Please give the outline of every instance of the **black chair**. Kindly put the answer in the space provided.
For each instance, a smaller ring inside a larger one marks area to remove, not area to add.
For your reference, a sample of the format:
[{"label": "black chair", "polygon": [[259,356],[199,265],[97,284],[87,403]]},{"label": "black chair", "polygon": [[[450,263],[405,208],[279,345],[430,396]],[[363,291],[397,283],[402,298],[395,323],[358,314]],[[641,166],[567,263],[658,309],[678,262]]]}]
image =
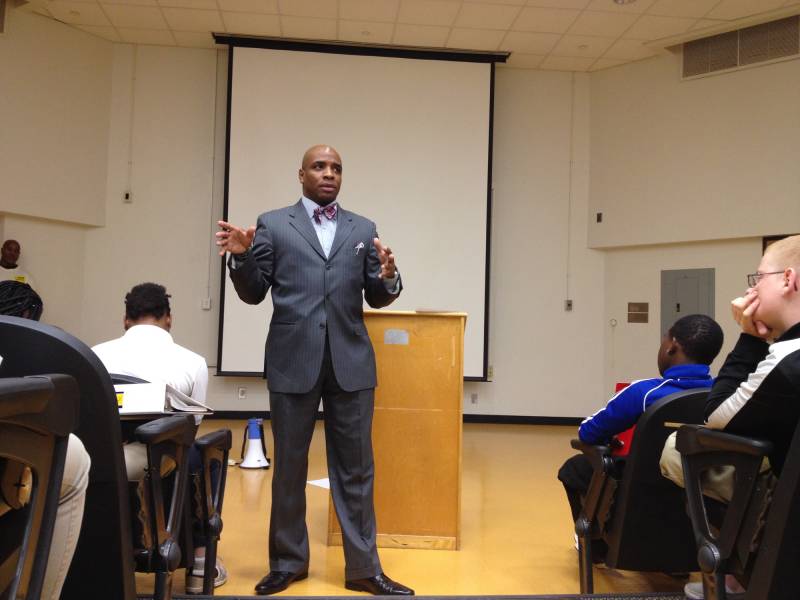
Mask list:
[{"label": "black chair", "polygon": [[[75,432],[82,440],[92,461],[80,538],[62,592],[62,599],[83,600],[94,597],[108,597],[117,600],[134,600],[136,596],[134,574],[135,568],[128,492],[120,423],[115,393],[109,376],[99,359],[83,342],[56,327],[20,318],[0,316],[0,356],[4,357],[2,373],[8,376],[22,376],[58,372],[74,376],[80,390],[79,425]],[[144,444],[153,444],[148,450],[152,480],[157,481],[161,457],[168,453],[179,454],[170,447],[183,446],[194,437],[195,427],[191,418],[179,416],[160,419],[147,424],[135,437]],[[159,522],[159,509],[151,511],[158,533],[152,535],[158,550],[137,558],[136,563],[158,569],[165,569],[175,564],[178,547],[163,531],[181,519],[174,519],[171,512]],[[169,574],[157,574],[157,592],[167,599],[171,593]],[[163,500],[158,501],[159,483],[146,487],[154,503],[163,507]]]},{"label": "black chair", "polygon": [[608,547],[604,562],[610,568],[650,572],[683,573],[697,570],[695,542],[691,524],[686,513],[683,491],[661,475],[659,461],[666,439],[675,429],[665,426],[665,422],[698,423],[703,422],[703,410],[708,390],[689,390],[669,395],[652,404],[638,420],[621,475],[608,446],[587,445],[575,439],[571,445],[585,454],[593,466],[594,471],[581,513],[574,524],[579,543],[579,566],[581,593],[593,593],[592,540],[604,540]]},{"label": "black chair", "polygon": [[[800,562],[800,429],[796,430],[779,479],[771,472],[760,473],[763,458],[772,452],[774,446],[768,441],[745,437],[697,426],[685,426],[679,430],[676,447],[681,453],[688,507],[698,544],[698,562],[703,573],[704,596],[709,600],[724,600],[726,596],[724,581],[726,572],[732,574],[747,588],[746,599],[790,600],[798,597],[796,578],[797,567]],[[710,467],[731,466],[735,469],[733,494],[728,505],[721,505],[702,494],[702,473]]]},{"label": "black chair", "polygon": [[56,514],[68,443],[68,436],[77,423],[79,399],[78,387],[74,379],[64,374],[23,378],[0,378],[0,479],[11,483],[12,494],[3,494],[10,510],[0,517],[0,599],[38,599],[41,592]]},{"label": "black chair", "polygon": [[[203,595],[213,595],[216,563],[217,549],[223,526],[221,515],[227,474],[228,457],[232,442],[231,430],[221,429],[202,436],[193,442],[201,456],[201,470],[199,474],[190,474],[188,490],[194,497],[194,501],[185,507],[191,509],[191,504],[195,506],[195,522],[199,524],[201,529],[200,533],[206,541],[206,550],[204,564]],[[184,520],[184,534],[181,539],[183,549],[181,566],[191,569],[193,565],[192,554],[193,544],[191,535],[192,527],[189,511],[185,511],[187,516]],[[148,383],[146,380],[128,375],[110,373],[113,384],[135,384]]]},{"label": "black chair", "polygon": [[[197,495],[195,503],[199,510],[196,518],[202,525],[206,546],[204,566],[203,595],[210,595],[214,594],[214,588],[217,548],[223,526],[221,517],[227,473],[228,458],[232,443],[232,434],[228,428],[209,433],[199,438],[194,442],[201,452],[202,468],[202,476],[195,479],[193,487]],[[219,472],[217,477],[212,476],[215,469]]]}]

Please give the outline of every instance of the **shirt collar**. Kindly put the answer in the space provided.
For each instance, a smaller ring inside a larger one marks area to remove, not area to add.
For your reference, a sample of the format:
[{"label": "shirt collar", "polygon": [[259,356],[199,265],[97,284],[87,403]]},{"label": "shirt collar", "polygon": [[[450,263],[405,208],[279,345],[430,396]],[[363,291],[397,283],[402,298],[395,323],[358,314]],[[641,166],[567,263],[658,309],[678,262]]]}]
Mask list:
[{"label": "shirt collar", "polygon": [[146,337],[172,341],[173,343],[173,339],[170,333],[157,325],[143,324],[131,326],[125,333],[124,337],[131,339],[133,338],[138,339]]},{"label": "shirt collar", "polygon": [[683,378],[710,378],[710,368],[708,365],[700,364],[684,364],[671,367],[664,372],[664,378],[672,378],[676,379]]}]

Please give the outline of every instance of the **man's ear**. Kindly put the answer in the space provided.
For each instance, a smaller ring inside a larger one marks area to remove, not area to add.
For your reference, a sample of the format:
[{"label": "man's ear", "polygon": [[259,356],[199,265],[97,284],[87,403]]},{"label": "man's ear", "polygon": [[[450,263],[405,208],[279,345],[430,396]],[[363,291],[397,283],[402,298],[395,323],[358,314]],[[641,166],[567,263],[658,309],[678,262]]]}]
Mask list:
[{"label": "man's ear", "polygon": [[676,354],[683,353],[682,345],[674,338],[672,338],[669,346],[666,353],[670,356],[675,356]]},{"label": "man's ear", "polygon": [[172,320],[171,314],[167,314],[165,322],[167,331],[169,331],[171,330]]},{"label": "man's ear", "polygon": [[798,274],[795,268],[790,267],[784,270],[784,285],[788,292],[789,291],[798,292]]},{"label": "man's ear", "polygon": [[301,167],[298,171],[298,178],[300,183],[303,183],[304,177],[304,171]]},{"label": "man's ear", "polygon": [[132,324],[130,320],[125,315],[123,318],[123,327],[126,332],[129,328],[130,328]]}]

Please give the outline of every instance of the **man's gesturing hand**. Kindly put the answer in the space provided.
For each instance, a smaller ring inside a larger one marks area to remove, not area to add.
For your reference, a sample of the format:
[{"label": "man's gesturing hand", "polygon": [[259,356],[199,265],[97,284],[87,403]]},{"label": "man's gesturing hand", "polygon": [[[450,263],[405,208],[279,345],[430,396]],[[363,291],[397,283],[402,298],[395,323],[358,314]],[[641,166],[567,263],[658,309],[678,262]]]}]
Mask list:
[{"label": "man's gesturing hand", "polygon": [[245,230],[220,220],[218,224],[222,231],[216,232],[216,245],[220,247],[219,253],[221,256],[228,252],[235,254],[241,254],[247,250],[252,244],[256,228],[252,226]]},{"label": "man's gesturing hand", "polygon": [[373,243],[377,251],[381,265],[381,269],[379,277],[382,279],[392,279],[396,274],[395,258],[390,248],[382,244],[378,238],[374,238]]}]

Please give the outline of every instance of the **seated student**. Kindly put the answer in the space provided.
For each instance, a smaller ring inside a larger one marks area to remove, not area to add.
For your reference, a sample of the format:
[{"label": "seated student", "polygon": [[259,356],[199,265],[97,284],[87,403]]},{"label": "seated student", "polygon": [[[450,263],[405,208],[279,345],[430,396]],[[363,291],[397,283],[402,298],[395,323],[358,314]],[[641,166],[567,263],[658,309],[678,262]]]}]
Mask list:
[{"label": "seated student", "polygon": [[[578,434],[581,441],[588,444],[608,444],[614,436],[632,427],[649,405],[670,394],[696,388],[710,388],[713,381],[708,367],[720,351],[723,341],[723,333],[719,325],[708,316],[696,314],[683,317],[675,322],[663,338],[657,356],[657,365],[662,377],[635,381],[610,399],[606,406],[582,422]],[[574,521],[578,518],[582,507],[582,498],[588,490],[593,471],[590,461],[581,453],[567,460],[559,470],[558,478],[564,485]]]},{"label": "seated student", "polygon": [[30,319],[38,321],[43,313],[43,302],[37,293],[27,284],[12,280],[4,280],[0,282],[0,314],[8,316],[13,316]]},{"label": "seated student", "polygon": [[[190,397],[204,402],[208,384],[208,371],[205,358],[175,343],[170,333],[172,319],[169,301],[170,296],[164,286],[153,283],[143,283],[133,287],[125,298],[125,314],[123,322],[125,333],[122,337],[99,344],[92,348],[110,373],[133,376],[151,382],[164,382]],[[190,593],[202,592],[202,581],[205,552],[205,541],[199,537],[199,527],[194,533],[195,554],[194,569],[187,570],[186,591]],[[136,443],[129,443],[124,448],[129,482],[142,479],[147,462],[146,454],[143,445]],[[189,455],[190,471],[197,474],[202,468],[199,452],[194,446]],[[220,587],[227,579],[227,574],[221,561],[218,557],[214,587]]]},{"label": "seated student", "polygon": [[[81,441],[77,436],[70,434],[52,538],[43,584],[41,597],[46,600],[58,600],[77,544],[80,532],[91,463],[90,458]],[[43,311],[42,301],[29,285],[15,281],[0,281],[0,314],[38,320]],[[9,508],[0,491],[0,516]],[[2,362],[0,362],[0,376],[3,376]]]},{"label": "seated student", "polygon": [[[756,272],[747,276],[748,286],[745,295],[732,301],[732,313],[742,332],[733,350],[726,358],[708,398],[705,413],[707,427],[742,435],[768,439],[775,445],[769,461],[776,474],[780,474],[800,416],[800,287],[800,236],[792,236],[771,244],[764,253]],[[679,485],[683,485],[679,455],[668,439],[661,462],[662,472]],[[690,583],[685,588],[686,598],[703,599],[702,584]],[[725,585],[732,591],[742,593],[742,587],[732,577],[728,577]]]},{"label": "seated student", "polygon": [[0,280],[9,280],[27,284],[33,288],[35,285],[30,275],[19,267],[18,262],[21,252],[21,247],[18,241],[11,239],[5,241],[0,249]]}]

